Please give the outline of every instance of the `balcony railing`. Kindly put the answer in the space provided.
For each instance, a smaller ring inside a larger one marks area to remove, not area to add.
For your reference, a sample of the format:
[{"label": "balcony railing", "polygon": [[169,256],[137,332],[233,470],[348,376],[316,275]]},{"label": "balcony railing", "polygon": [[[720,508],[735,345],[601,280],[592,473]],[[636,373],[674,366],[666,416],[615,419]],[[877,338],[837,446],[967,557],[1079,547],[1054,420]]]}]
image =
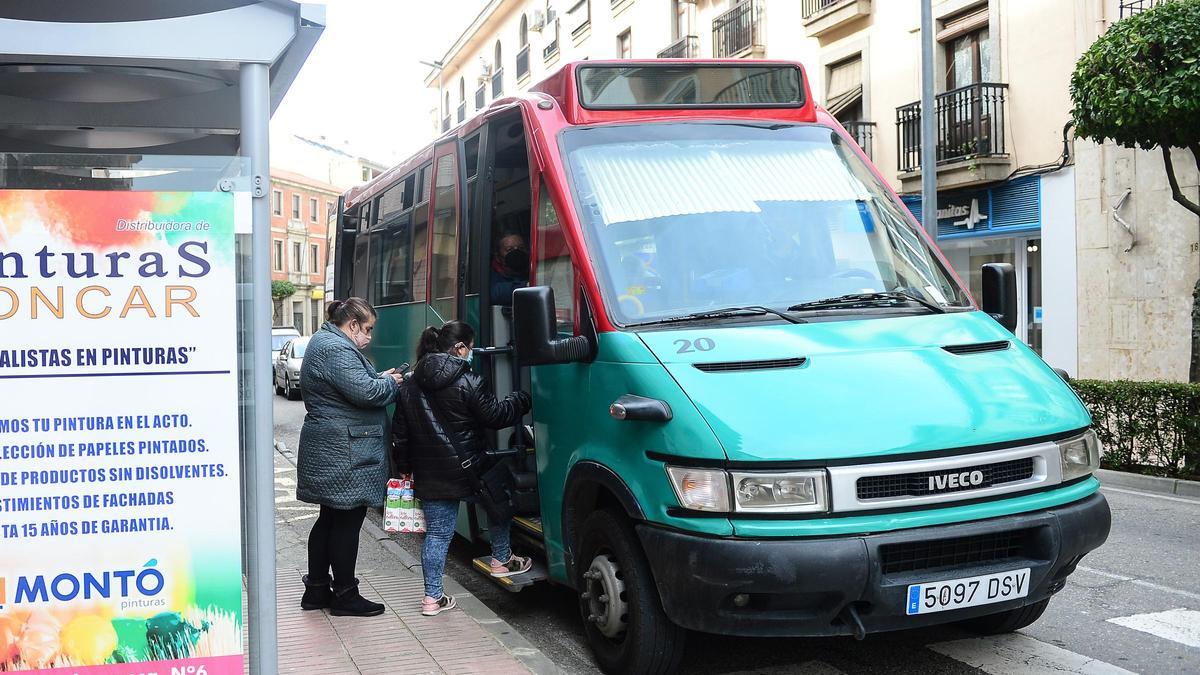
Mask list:
[{"label": "balcony railing", "polygon": [[441,130],[444,132],[449,130],[451,125],[451,117],[448,115],[442,119]]},{"label": "balcony railing", "polygon": [[503,68],[499,68],[491,77],[491,90],[492,98],[497,98],[503,94]]},{"label": "balcony railing", "polygon": [[530,72],[530,68],[529,57],[530,49],[529,45],[525,45],[517,54],[516,59],[516,71],[518,80],[528,76]]},{"label": "balcony railing", "polygon": [[475,108],[478,110],[485,107],[487,98],[487,89],[486,84],[480,84],[475,93]]},{"label": "balcony railing", "polygon": [[548,60],[554,57],[559,51],[559,40],[556,38],[546,45],[543,51],[543,56],[544,60]]},{"label": "balcony railing", "polygon": [[875,123],[863,121],[846,121],[842,123],[847,132],[852,136],[860,147],[868,157],[873,159],[873,139]]},{"label": "balcony railing", "polygon": [[801,2],[803,19],[808,19],[815,15],[844,1],[845,0],[802,0]]},{"label": "balcony railing", "polygon": [[1119,15],[1121,19],[1151,8],[1156,5],[1169,0],[1122,0],[1119,4]]},{"label": "balcony railing", "polygon": [[699,54],[699,38],[693,35],[689,35],[679,39],[664,49],[658,52],[657,58],[698,58]]},{"label": "balcony railing", "polygon": [[[1005,107],[1007,84],[991,83],[977,83],[942,93],[935,98],[935,126],[937,131],[936,162],[941,163],[970,157],[1005,156]],[[920,169],[921,126],[921,110],[919,101],[897,108],[898,169],[903,173]]]},{"label": "balcony railing", "polygon": [[713,39],[713,54],[715,58],[726,58],[742,56],[762,48],[762,5],[760,0],[743,0],[731,9],[713,19],[712,27]]},{"label": "balcony railing", "polygon": [[457,114],[456,118],[459,123],[464,122],[466,115],[466,105],[465,101],[458,105],[457,110]]}]

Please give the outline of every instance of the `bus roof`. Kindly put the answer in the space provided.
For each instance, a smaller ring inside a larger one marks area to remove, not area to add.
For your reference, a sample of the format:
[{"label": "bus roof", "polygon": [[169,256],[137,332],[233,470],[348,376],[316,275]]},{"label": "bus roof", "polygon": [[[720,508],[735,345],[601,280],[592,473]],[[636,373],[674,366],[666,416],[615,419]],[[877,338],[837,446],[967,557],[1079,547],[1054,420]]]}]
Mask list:
[{"label": "bus roof", "polygon": [[364,184],[345,192],[346,209],[369,201],[403,177],[432,160],[435,146],[448,140],[469,135],[495,115],[522,107],[534,118],[559,113],[571,125],[698,119],[733,119],[796,122],[816,122],[818,113],[802,63],[795,62],[740,59],[715,60],[685,59],[638,60],[577,61],[566,64],[526,92],[496,100],[473,117],[453,127],[416,154]]}]

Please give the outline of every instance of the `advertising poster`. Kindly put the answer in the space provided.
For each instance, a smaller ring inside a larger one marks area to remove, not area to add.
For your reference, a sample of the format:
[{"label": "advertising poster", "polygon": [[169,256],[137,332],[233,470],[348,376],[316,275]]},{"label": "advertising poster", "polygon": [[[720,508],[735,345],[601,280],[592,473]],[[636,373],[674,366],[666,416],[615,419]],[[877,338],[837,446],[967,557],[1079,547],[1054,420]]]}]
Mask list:
[{"label": "advertising poster", "polygon": [[0,672],[105,674],[214,675],[242,673],[241,571],[234,244],[234,194],[216,192],[0,191]]}]

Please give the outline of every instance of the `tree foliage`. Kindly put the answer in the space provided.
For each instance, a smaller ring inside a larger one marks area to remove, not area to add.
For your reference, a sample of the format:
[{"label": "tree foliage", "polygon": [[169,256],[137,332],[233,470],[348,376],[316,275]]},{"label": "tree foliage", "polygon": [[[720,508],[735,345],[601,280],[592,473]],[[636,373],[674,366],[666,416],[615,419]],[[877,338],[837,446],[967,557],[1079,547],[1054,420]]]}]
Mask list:
[{"label": "tree foliage", "polygon": [[272,282],[271,289],[271,294],[273,299],[278,300],[291,296],[297,291],[293,282],[276,280]]},{"label": "tree foliage", "polygon": [[1174,200],[1200,216],[1200,206],[1189,200],[1180,191],[1171,159],[1170,148],[1188,148],[1200,167],[1200,0],[1166,0],[1149,9],[1117,22],[1081,56],[1071,77],[1072,114],[1078,136],[1101,142],[1110,139],[1123,147],[1161,148]]},{"label": "tree foliage", "polygon": [[1200,142],[1200,0],[1176,0],[1166,2],[1117,22],[1084,53],[1077,63],[1070,85],[1077,135],[1101,142],[1109,138],[1121,146],[1148,149],[1158,146],[1187,148]]}]

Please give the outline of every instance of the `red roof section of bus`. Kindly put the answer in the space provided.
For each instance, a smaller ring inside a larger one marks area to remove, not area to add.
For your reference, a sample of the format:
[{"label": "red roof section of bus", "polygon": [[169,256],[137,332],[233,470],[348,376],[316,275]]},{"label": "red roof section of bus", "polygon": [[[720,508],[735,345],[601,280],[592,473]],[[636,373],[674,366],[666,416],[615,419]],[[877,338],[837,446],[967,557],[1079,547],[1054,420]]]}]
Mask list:
[{"label": "red roof section of bus", "polygon": [[[350,208],[373,198],[397,180],[432,160],[434,146],[454,138],[466,136],[481,126],[490,118],[525,104],[535,117],[545,115],[546,111],[537,109],[537,103],[547,96],[555,99],[568,125],[646,121],[725,119],[770,120],[790,122],[816,122],[818,108],[814,102],[805,69],[799,62],[739,59],[727,60],[703,59],[656,59],[647,61],[635,60],[578,61],[567,63],[528,91],[494,101],[489,107],[472,118],[452,128],[411,158],[381,174],[367,184],[353,188],[346,193],[345,207]],[[618,66],[661,65],[672,63],[698,65],[713,64],[794,66],[800,69],[804,97],[802,106],[763,108],[651,108],[616,110],[589,110],[580,105],[574,93],[577,89],[576,71],[579,66],[613,65]]]},{"label": "red roof section of bus", "polygon": [[[755,120],[776,120],[792,122],[815,122],[817,108],[812,96],[806,72],[799,62],[737,59],[729,60],[703,59],[656,59],[652,60],[605,60],[570,62],[541,82],[531,87],[530,91],[544,93],[555,99],[562,108],[569,123],[574,125],[641,120],[736,118]],[[804,105],[784,107],[733,107],[725,108],[716,106],[700,108],[675,107],[591,110],[581,105],[577,98],[578,86],[577,71],[580,66],[614,66],[627,67],[672,65],[704,65],[708,64],[752,66],[770,65],[795,67],[800,70]]]}]

